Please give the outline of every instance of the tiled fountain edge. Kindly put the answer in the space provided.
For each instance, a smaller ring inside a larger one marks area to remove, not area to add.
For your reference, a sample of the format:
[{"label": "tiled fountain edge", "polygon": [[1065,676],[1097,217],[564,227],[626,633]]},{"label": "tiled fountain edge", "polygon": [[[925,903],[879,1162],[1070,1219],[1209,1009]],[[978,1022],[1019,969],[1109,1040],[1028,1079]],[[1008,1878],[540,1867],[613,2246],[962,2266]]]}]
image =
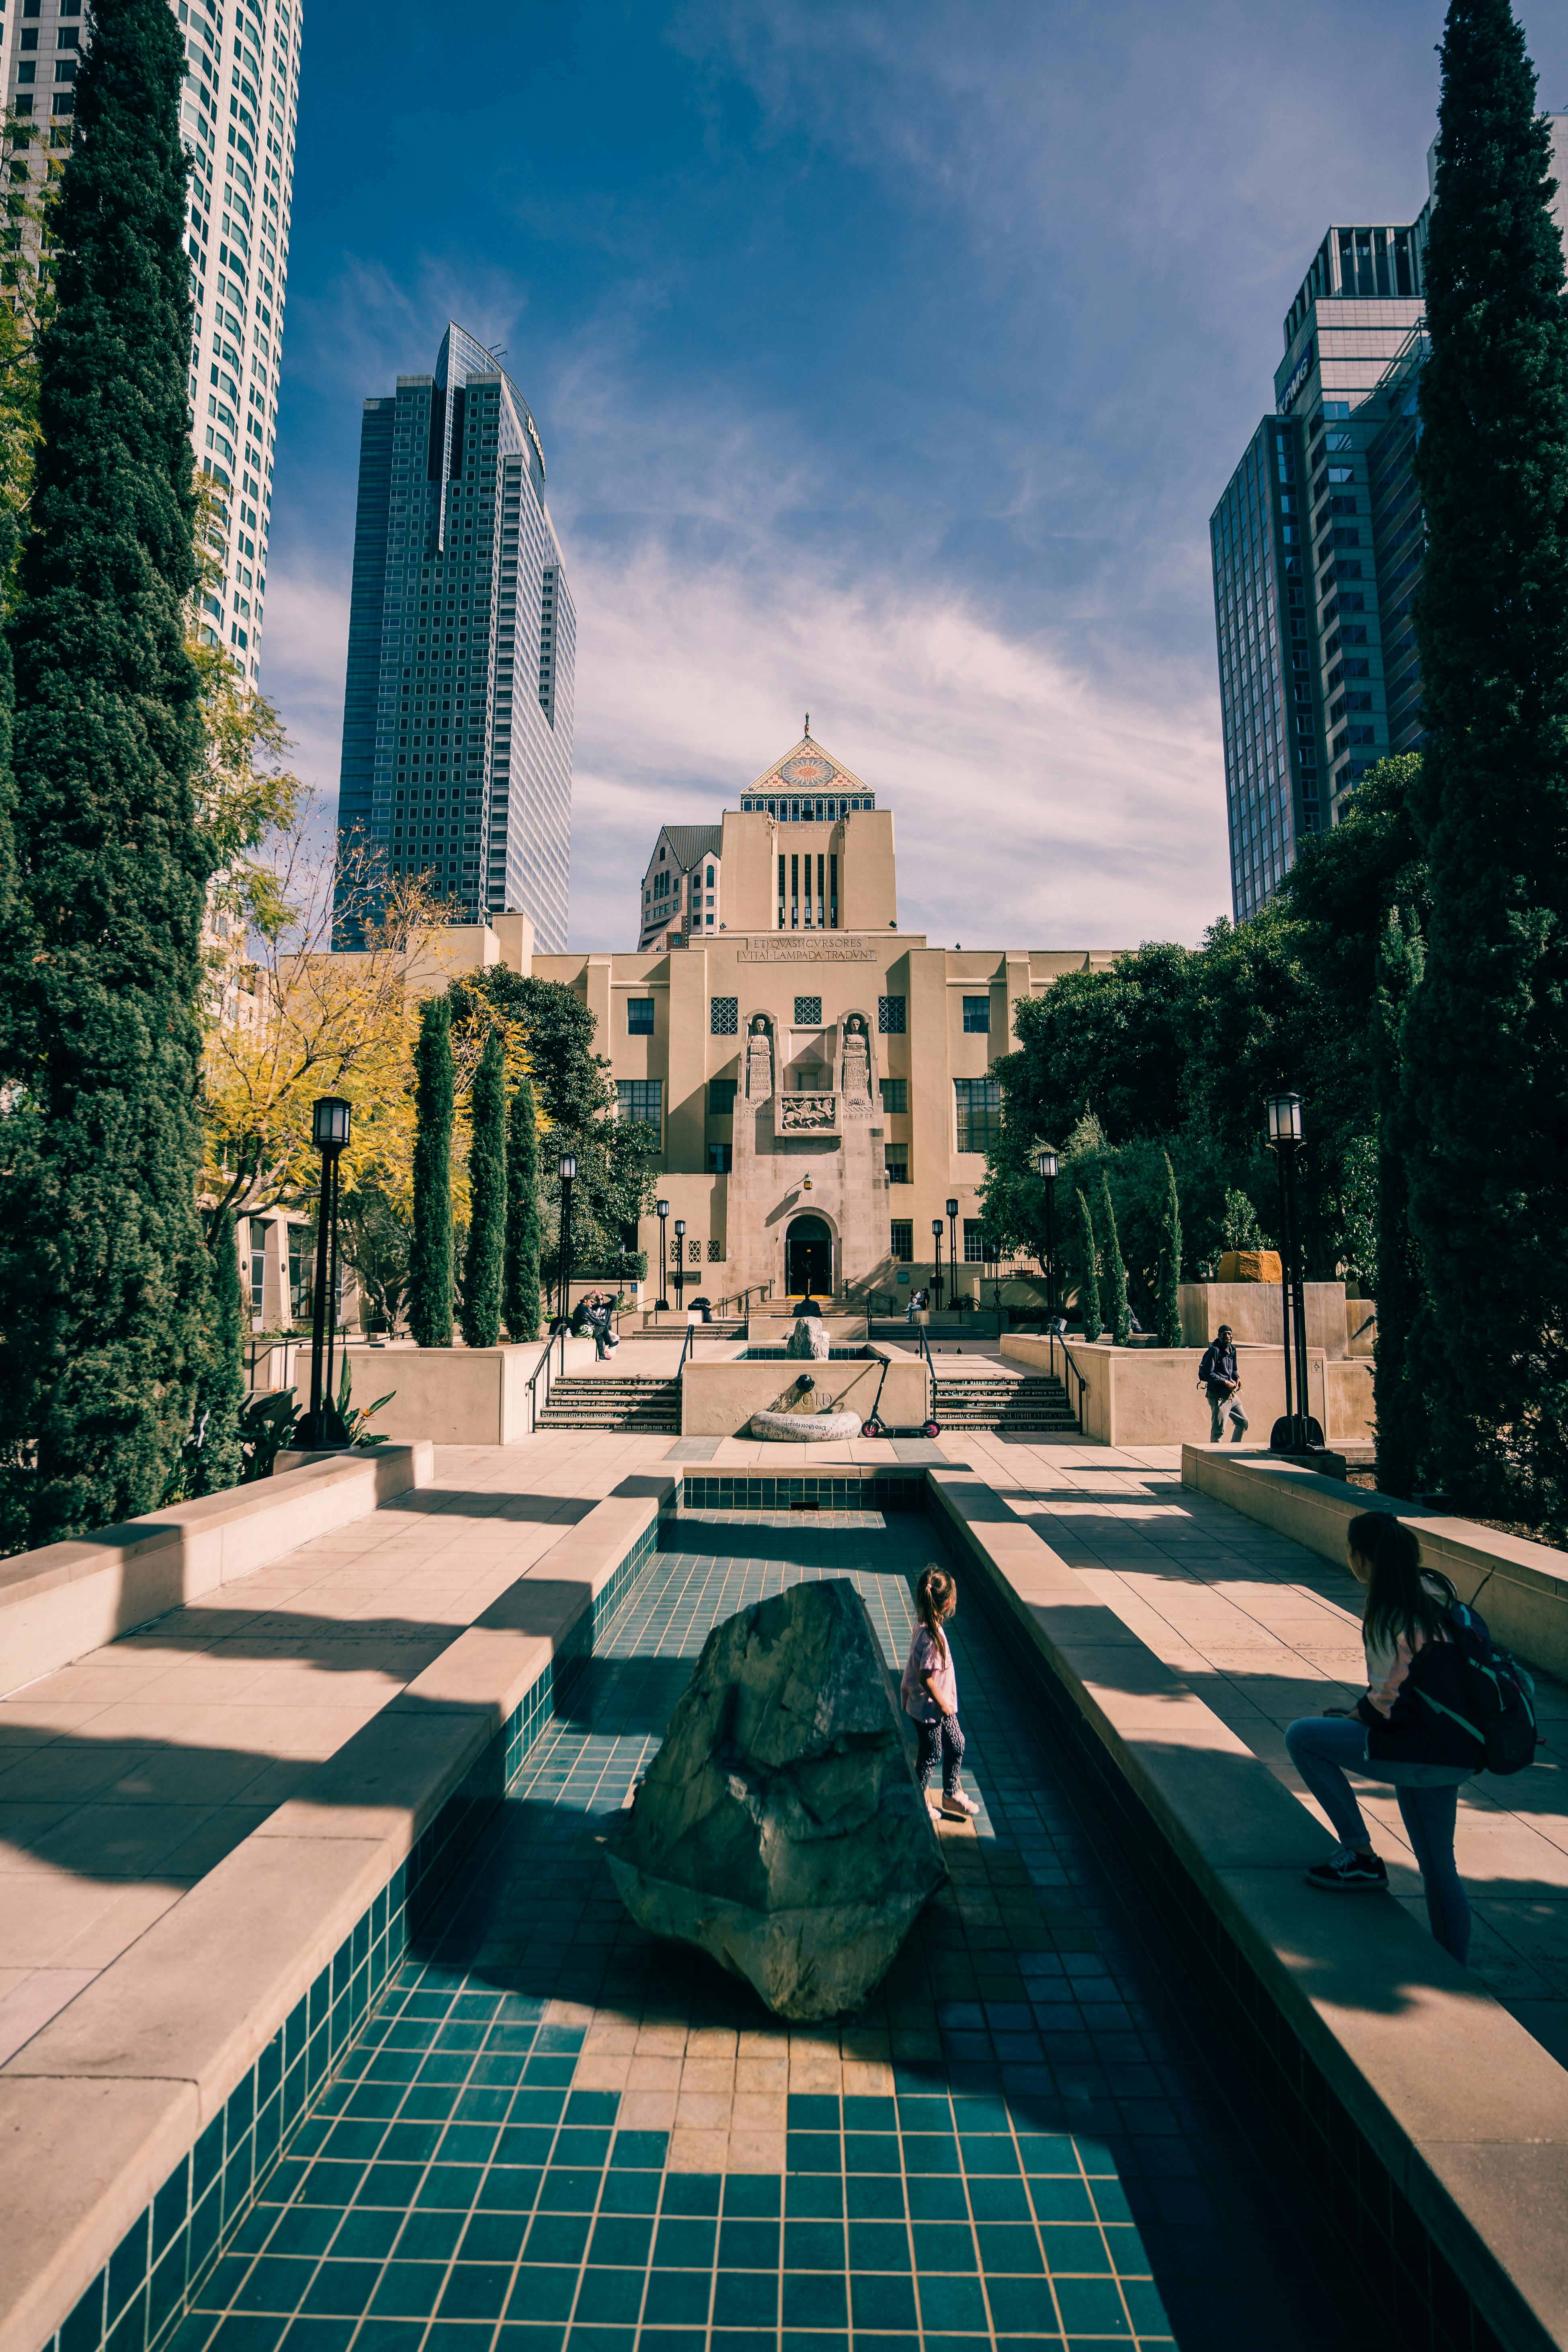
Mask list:
[{"label": "tiled fountain edge", "polygon": [[961,1563],[976,1572],[981,1601],[1012,1640],[1049,1719],[1091,1787],[1167,1927],[1272,2108],[1283,2120],[1335,2228],[1383,2300],[1396,2340],[1465,2352],[1541,2352],[1568,2341],[1568,2074],[1396,1904],[1336,1906],[1301,1885],[1301,1866],[1324,1852],[1325,1834],[1297,1800],[987,1485],[959,1472],[928,1472],[929,1506]]},{"label": "tiled fountain edge", "polygon": [[651,1555],[679,1492],[674,1478],[640,1476],[594,1507],[469,1628],[77,2000],[0,2071],[0,2352],[154,2352],[276,2160],[282,2141],[384,1989],[416,1925],[521,1767],[565,1677],[580,1666]]}]

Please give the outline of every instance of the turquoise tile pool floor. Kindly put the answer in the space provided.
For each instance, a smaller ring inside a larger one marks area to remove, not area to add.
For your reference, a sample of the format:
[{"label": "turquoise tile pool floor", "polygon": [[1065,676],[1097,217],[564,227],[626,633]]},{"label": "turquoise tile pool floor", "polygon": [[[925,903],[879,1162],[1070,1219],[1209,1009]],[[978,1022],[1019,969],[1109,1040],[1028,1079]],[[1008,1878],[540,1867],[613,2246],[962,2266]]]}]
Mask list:
[{"label": "turquoise tile pool floor", "polygon": [[[681,1519],[631,1593],[408,1963],[286,2154],[175,2338],[176,2352],[935,2352],[1029,2346],[1336,2352],[1379,2337],[1371,2315],[1324,2286],[1281,2156],[982,1618],[961,1611],[954,1644],[977,1826],[944,1842],[953,1876],[854,2028],[787,2033],[740,1984],[636,1928],[615,1898],[595,1842],[651,1755],[708,1630],[734,1609],[805,1576],[852,1575],[895,1664],[909,1639],[909,1581],[933,1548],[920,1517],[751,1515]],[[706,2085],[656,2130],[645,2125],[664,2093],[583,2085],[639,2063],[593,2053],[646,2046]],[[728,2142],[719,2126],[724,2062],[690,2052],[788,2053],[788,2086],[745,2107],[736,2088]],[[737,2161],[704,2166],[701,2150],[727,2146]]]}]

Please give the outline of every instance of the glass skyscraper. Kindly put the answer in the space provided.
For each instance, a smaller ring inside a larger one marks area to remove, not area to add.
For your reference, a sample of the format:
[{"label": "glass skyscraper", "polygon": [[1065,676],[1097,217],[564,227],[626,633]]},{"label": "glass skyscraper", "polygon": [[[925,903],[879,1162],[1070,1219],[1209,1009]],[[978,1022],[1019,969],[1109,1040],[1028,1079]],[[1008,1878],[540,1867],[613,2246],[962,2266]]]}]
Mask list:
[{"label": "glass skyscraper", "polygon": [[[287,276],[302,18],[300,0],[170,0],[187,57],[181,121],[193,163],[186,235],[195,308],[188,388],[196,464],[215,493],[204,539],[216,575],[203,593],[199,624],[204,639],[226,645],[247,681],[256,681],[265,600],[282,324]],[[0,66],[6,102],[33,142],[19,140],[16,156],[40,181],[48,152],[68,146],[74,117],[76,76],[91,22],[80,0],[15,0],[0,18]],[[47,276],[51,265],[29,234],[6,265],[8,284],[23,271]]]},{"label": "glass skyscraper", "polygon": [[[1321,244],[1284,323],[1284,354],[1275,373],[1275,412],[1261,421],[1211,519],[1234,910],[1240,920],[1261,908],[1292,863],[1301,836],[1338,823],[1358,782],[1378,759],[1421,746],[1421,686],[1413,616],[1425,556],[1424,516],[1413,463],[1419,434],[1418,376],[1426,353],[1423,276],[1431,197],[1409,226],[1332,226]],[[1558,226],[1568,229],[1568,114],[1549,115]]]},{"label": "glass skyscraper", "polygon": [[463,922],[507,910],[530,916],[540,952],[566,949],[576,618],[546,499],[543,445],[525,399],[492,354],[453,321],[442,341],[434,375],[399,376],[395,394],[366,400],[362,430],[340,797],[340,841],[357,836],[383,856],[392,874],[426,874]]}]

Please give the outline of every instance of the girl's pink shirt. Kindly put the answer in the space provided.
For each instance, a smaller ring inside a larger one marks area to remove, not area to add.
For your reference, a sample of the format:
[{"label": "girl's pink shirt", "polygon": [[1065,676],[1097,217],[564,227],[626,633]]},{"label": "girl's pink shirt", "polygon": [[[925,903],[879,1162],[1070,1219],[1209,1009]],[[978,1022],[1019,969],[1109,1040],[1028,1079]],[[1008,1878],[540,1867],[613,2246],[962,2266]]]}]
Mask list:
[{"label": "girl's pink shirt", "polygon": [[[955,1671],[950,1646],[943,1638],[939,1642],[923,1624],[916,1624],[901,1680],[900,1697],[904,1711],[916,1720],[933,1721],[941,1715],[955,1715],[957,1711]],[[934,1706],[923,1681],[929,1675],[941,1703]]]}]

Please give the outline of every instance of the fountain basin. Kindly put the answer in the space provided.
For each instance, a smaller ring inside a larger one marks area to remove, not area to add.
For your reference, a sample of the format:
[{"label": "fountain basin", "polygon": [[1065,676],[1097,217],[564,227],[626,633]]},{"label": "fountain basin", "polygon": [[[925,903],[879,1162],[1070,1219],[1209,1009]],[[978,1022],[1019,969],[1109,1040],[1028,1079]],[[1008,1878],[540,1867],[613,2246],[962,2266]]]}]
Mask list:
[{"label": "fountain basin", "polygon": [[799,1414],[766,1410],[752,1413],[749,1425],[750,1433],[760,1440],[812,1444],[839,1442],[860,1435],[861,1416],[855,1412]]}]

